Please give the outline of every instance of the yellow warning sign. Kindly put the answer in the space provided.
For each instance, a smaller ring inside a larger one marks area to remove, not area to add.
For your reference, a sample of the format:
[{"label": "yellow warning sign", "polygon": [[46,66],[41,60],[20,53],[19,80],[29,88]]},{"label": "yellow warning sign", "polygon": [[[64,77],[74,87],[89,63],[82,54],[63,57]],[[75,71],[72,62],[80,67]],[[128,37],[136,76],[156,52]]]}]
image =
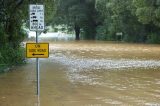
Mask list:
[{"label": "yellow warning sign", "polygon": [[27,43],[26,46],[26,57],[29,58],[48,58],[49,56],[49,43]]}]

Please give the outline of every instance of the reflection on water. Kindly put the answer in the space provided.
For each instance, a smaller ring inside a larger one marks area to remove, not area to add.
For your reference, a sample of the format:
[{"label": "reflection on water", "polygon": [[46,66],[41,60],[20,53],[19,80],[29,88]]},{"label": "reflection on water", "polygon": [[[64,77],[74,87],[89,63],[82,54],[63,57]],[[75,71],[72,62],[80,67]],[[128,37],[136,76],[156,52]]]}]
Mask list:
[{"label": "reflection on water", "polygon": [[[41,81],[41,87],[40,104],[38,105],[45,106],[159,106],[160,104],[160,71],[160,46],[158,45],[127,44],[109,43],[105,42],[85,41],[76,42],[72,41],[73,42],[50,42],[50,59],[40,59]],[[11,72],[0,75],[0,106],[37,106],[36,88],[36,84],[35,59],[29,59],[28,64],[24,66],[16,67]]]}]

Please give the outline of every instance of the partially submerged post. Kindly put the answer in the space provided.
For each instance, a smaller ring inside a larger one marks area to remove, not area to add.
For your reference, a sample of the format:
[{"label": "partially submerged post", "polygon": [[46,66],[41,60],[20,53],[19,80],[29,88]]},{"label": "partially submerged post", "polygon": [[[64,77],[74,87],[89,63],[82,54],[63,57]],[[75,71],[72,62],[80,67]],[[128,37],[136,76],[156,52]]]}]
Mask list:
[{"label": "partially submerged post", "polygon": [[36,67],[37,83],[37,93],[39,99],[40,93],[40,71],[39,58],[48,58],[49,56],[49,44],[47,43],[39,43],[38,38],[38,37],[40,33],[40,32],[44,31],[45,26],[44,25],[44,5],[31,4],[30,6],[29,4],[29,12],[30,26],[30,30],[32,31],[36,31],[36,43],[27,43],[26,46],[26,57],[29,58],[36,58]]}]

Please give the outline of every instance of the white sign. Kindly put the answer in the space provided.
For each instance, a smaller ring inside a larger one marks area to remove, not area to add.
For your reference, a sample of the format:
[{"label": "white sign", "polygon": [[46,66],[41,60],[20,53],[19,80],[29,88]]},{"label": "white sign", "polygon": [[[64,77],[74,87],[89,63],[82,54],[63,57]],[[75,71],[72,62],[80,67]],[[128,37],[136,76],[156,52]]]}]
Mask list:
[{"label": "white sign", "polygon": [[30,6],[29,4],[29,10],[30,24],[30,30],[33,31],[43,31],[45,27],[44,24],[44,5],[35,5],[31,4]]}]

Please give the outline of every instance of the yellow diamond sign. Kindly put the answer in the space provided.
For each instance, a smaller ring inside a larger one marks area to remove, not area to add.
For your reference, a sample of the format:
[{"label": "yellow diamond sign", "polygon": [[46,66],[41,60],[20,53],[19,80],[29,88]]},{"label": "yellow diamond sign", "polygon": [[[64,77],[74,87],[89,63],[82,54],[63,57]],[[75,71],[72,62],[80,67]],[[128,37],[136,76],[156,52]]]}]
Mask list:
[{"label": "yellow diamond sign", "polygon": [[49,56],[49,43],[27,43],[26,46],[26,57],[29,58],[48,58]]}]

